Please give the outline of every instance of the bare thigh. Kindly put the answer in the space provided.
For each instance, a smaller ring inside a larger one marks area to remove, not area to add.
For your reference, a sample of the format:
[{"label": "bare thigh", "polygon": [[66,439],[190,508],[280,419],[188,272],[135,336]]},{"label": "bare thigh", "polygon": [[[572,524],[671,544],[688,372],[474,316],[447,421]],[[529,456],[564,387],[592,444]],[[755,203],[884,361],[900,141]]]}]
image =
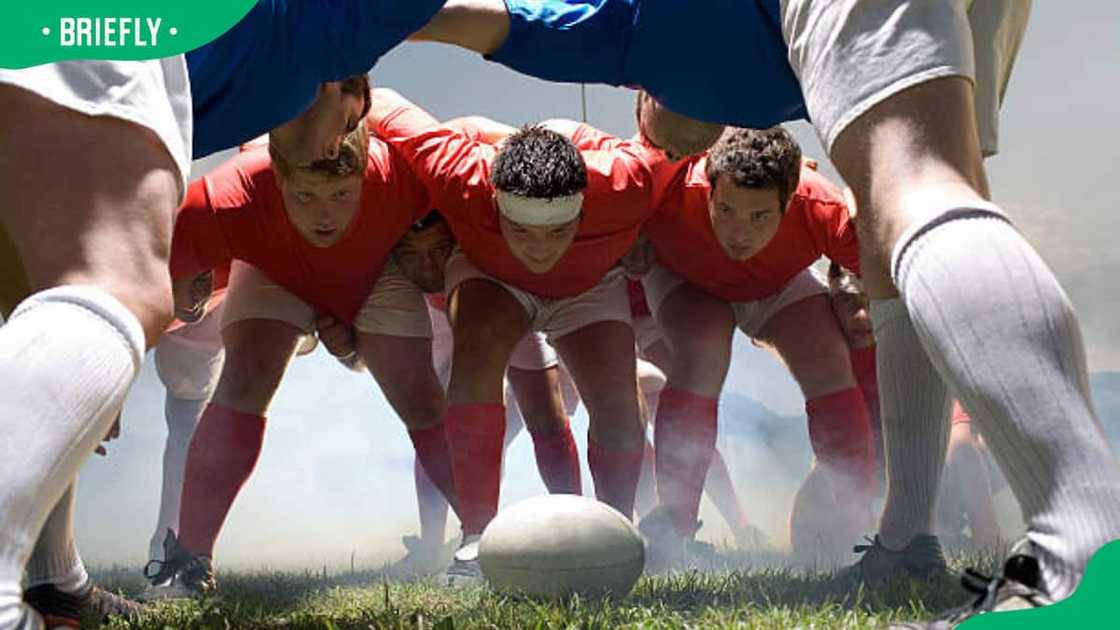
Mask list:
[{"label": "bare thigh", "polygon": [[728,303],[707,293],[688,283],[682,283],[667,296],[658,308],[657,319],[671,354],[671,367],[667,372],[668,386],[711,398],[718,398],[729,368],[735,321],[734,312]]},{"label": "bare thigh", "polygon": [[171,223],[179,192],[178,171],[170,155],[151,131],[115,118],[84,116],[17,88],[0,85],[0,189],[6,194],[0,217],[26,275],[30,292],[71,284],[95,285],[121,301],[142,323],[150,346],[172,318],[172,304],[168,262]]},{"label": "bare thigh", "polygon": [[358,351],[388,401],[409,430],[419,430],[440,424],[445,408],[445,396],[433,365],[431,339],[360,333],[358,337]]},{"label": "bare thigh", "polygon": [[855,387],[856,383],[852,371],[848,346],[833,312],[827,295],[816,295],[788,305],[770,318],[757,337],[774,348],[797,380],[805,398],[809,399]]},{"label": "bare thigh", "polygon": [[472,279],[464,282],[453,292],[449,305],[449,316],[452,323],[453,341],[452,369],[447,398],[448,404],[501,403],[504,398],[504,374],[514,348],[529,329],[529,320],[524,308],[512,294],[499,284],[484,279]]},{"label": "bare thigh", "polygon": [[873,299],[895,295],[889,272],[891,250],[906,229],[944,209],[988,198],[989,194],[979,144],[972,84],[963,77],[947,77],[926,82],[900,92],[876,105],[852,122],[837,138],[833,146],[831,157],[841,175],[852,189],[858,206],[858,227],[861,246],[861,268],[869,294]]},{"label": "bare thigh", "polygon": [[612,321],[601,321],[586,326],[555,340],[556,347],[564,361],[588,410],[590,421],[589,434],[591,439],[601,447],[613,450],[635,451],[641,448],[643,442],[641,417],[639,412],[635,346],[632,328],[626,322]]},{"label": "bare thigh", "polygon": [[257,319],[247,319],[230,324],[223,329],[222,336],[225,349],[225,361],[212,401],[246,414],[265,415],[277,390],[288,365],[298,346],[303,333],[300,329],[288,323],[275,320]]}]

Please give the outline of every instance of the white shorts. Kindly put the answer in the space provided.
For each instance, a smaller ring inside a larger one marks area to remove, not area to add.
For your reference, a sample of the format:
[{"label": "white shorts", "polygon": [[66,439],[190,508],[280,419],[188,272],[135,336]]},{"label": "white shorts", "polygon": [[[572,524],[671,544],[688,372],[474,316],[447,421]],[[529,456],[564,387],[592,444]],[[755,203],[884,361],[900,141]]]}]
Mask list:
[{"label": "white shorts", "polygon": [[605,275],[596,286],[575,297],[555,299],[542,297],[507,284],[479,270],[460,249],[456,249],[447,262],[446,276],[448,296],[460,285],[467,280],[478,279],[488,280],[506,289],[524,308],[529,318],[531,330],[544,333],[552,341],[592,324],[605,321],[617,321],[631,324],[630,307],[625,276],[621,268],[614,268]]},{"label": "white shorts", "polygon": [[198,321],[184,325],[162,336],[154,350],[154,359],[157,372],[164,386],[173,397],[183,400],[205,400],[209,398],[217,384],[224,360],[224,348],[221,336],[222,321],[225,304],[224,300]]},{"label": "white shorts", "polygon": [[[234,261],[231,268],[224,318],[222,324],[223,328],[239,321],[254,319],[266,319],[288,323],[302,331],[305,335],[299,353],[306,354],[316,347],[316,312],[312,306],[274,282],[257,269],[241,261]],[[422,292],[400,272],[395,263],[388,260],[373,290],[355,318],[354,325],[357,332],[393,336],[431,338],[431,326]]]},{"label": "white shorts", "polygon": [[[731,303],[737,326],[743,333],[752,338],[757,338],[771,318],[787,306],[816,295],[828,294],[828,284],[822,273],[813,266],[801,272],[774,294],[758,300]],[[655,265],[653,269],[642,278],[643,285],[651,312],[657,314],[662,303],[675,289],[687,281],[662,265]]]},{"label": "white shorts", "polygon": [[90,116],[107,116],[130,122],[148,129],[156,135],[178,167],[180,178],[180,195],[185,194],[192,156],[192,104],[188,74],[183,54],[151,61],[109,61],[103,60],[67,61],[16,70],[0,68],[0,83],[14,86],[35,94],[60,106]]},{"label": "white shorts", "polygon": [[839,135],[856,118],[893,95],[921,83],[942,77],[963,76],[973,81],[981,148],[986,156],[998,151],[998,113],[1030,12],[1031,0],[781,0],[782,28],[793,72],[798,76],[810,117],[828,151]]}]

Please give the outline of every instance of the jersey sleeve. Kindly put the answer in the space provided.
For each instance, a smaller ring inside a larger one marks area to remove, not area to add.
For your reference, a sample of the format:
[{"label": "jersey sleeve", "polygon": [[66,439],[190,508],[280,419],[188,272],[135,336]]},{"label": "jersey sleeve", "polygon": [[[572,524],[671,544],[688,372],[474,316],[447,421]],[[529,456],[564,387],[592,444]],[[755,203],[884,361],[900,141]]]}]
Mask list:
[{"label": "jersey sleeve", "polygon": [[821,224],[825,230],[824,239],[826,256],[843,267],[856,274],[860,275],[859,258],[859,244],[855,225],[851,218],[846,204],[841,201],[829,201],[827,202],[818,202],[815,212],[821,220]]},{"label": "jersey sleeve", "polygon": [[487,58],[524,74],[551,81],[595,83],[622,85],[624,78],[626,40],[634,21],[636,0],[505,0],[510,20],[510,29],[506,41]]},{"label": "jersey sleeve", "polygon": [[[178,210],[175,219],[170,260],[171,275],[175,278],[199,273],[228,265],[232,259],[237,257],[238,228],[252,212],[256,203],[253,176],[242,168],[243,159],[239,156],[228,161],[210,174],[194,182],[189,186],[184,202]],[[239,239],[248,238],[247,233]]]},{"label": "jersey sleeve", "polygon": [[376,131],[377,135],[399,151],[415,174],[424,184],[431,196],[431,202],[443,212],[455,212],[465,199],[479,195],[488,197],[493,194],[489,180],[490,164],[497,151],[493,146],[473,139],[467,135],[442,125],[430,125],[430,118],[415,107],[401,107],[383,118]]},{"label": "jersey sleeve", "polygon": [[383,55],[421,28],[443,7],[444,0],[264,0],[271,10],[273,22],[269,40],[269,47],[293,68],[303,67],[315,71],[318,82],[332,81],[368,72]]},{"label": "jersey sleeve", "polygon": [[653,177],[649,167],[642,154],[634,147],[627,144],[608,150],[595,150],[582,152],[587,167],[588,183],[585,204],[592,200],[609,203],[614,213],[622,216],[633,217],[635,221],[643,220],[653,212]]},{"label": "jersey sleeve", "polygon": [[619,146],[624,140],[600,130],[586,123],[581,123],[575,129],[572,135],[571,139],[578,149],[583,150],[609,150]]}]

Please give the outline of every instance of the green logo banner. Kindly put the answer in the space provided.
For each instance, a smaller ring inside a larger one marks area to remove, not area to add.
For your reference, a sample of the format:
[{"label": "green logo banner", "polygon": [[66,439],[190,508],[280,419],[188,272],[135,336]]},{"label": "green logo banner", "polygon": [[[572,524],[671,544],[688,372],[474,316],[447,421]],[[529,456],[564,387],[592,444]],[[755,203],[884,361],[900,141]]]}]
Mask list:
[{"label": "green logo banner", "polygon": [[20,68],[63,60],[85,59],[141,60],[175,55],[191,50],[213,40],[236,24],[252,7],[256,0],[40,0],[36,1],[4,0],[0,7],[0,68]]},{"label": "green logo banner", "polygon": [[987,630],[1061,628],[1095,628],[1116,627],[1115,588],[1120,581],[1120,539],[1101,548],[1091,560],[1080,585],[1072,596],[1054,605],[1037,609],[986,614],[971,619],[959,626],[965,630]]}]

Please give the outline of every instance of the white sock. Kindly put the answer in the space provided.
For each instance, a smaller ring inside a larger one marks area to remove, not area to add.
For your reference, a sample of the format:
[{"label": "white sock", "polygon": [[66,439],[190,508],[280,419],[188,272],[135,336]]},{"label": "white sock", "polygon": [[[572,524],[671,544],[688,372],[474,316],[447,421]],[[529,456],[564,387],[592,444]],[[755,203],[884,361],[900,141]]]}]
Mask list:
[{"label": "white sock", "polygon": [[177,398],[168,391],[165,403],[165,414],[168,432],[163,458],[163,473],[162,488],[157,525],[150,542],[149,560],[164,560],[163,543],[166,537],[168,529],[179,531],[179,513],[187,453],[194,430],[209,400],[189,400]]},{"label": "white sock", "polygon": [[137,319],[111,295],[92,286],[64,286],[36,293],[20,304],[0,331],[0,373],[4,392],[0,399],[0,628],[8,628],[31,616],[21,601],[19,585],[23,570],[46,518],[74,479],[80,466],[108,431],[138,370],[144,347],[143,331]]},{"label": "white sock", "polygon": [[73,525],[75,484],[71,484],[49,515],[40,532],[38,540],[26,566],[27,588],[46,584],[50,584],[60,591],[68,593],[77,593],[87,584],[89,577],[76,546]]},{"label": "white sock", "polygon": [[1120,536],[1120,477],[1096,418],[1088,387],[1087,370],[1079,325],[1067,297],[1038,255],[991,204],[977,203],[975,208],[953,210],[925,226],[916,227],[909,238],[900,239],[893,256],[894,277],[930,359],[960,398],[982,433],[1022,508],[1030,549],[1042,564],[1045,589],[1057,600],[1074,590],[1091,555],[1102,545]]},{"label": "white sock", "polygon": [[876,357],[881,406],[887,486],[886,501],[878,532],[882,543],[889,549],[901,550],[918,534],[933,533],[935,508],[948,443],[950,399],[945,383],[930,363],[901,299],[871,300],[871,313],[877,345]]}]

